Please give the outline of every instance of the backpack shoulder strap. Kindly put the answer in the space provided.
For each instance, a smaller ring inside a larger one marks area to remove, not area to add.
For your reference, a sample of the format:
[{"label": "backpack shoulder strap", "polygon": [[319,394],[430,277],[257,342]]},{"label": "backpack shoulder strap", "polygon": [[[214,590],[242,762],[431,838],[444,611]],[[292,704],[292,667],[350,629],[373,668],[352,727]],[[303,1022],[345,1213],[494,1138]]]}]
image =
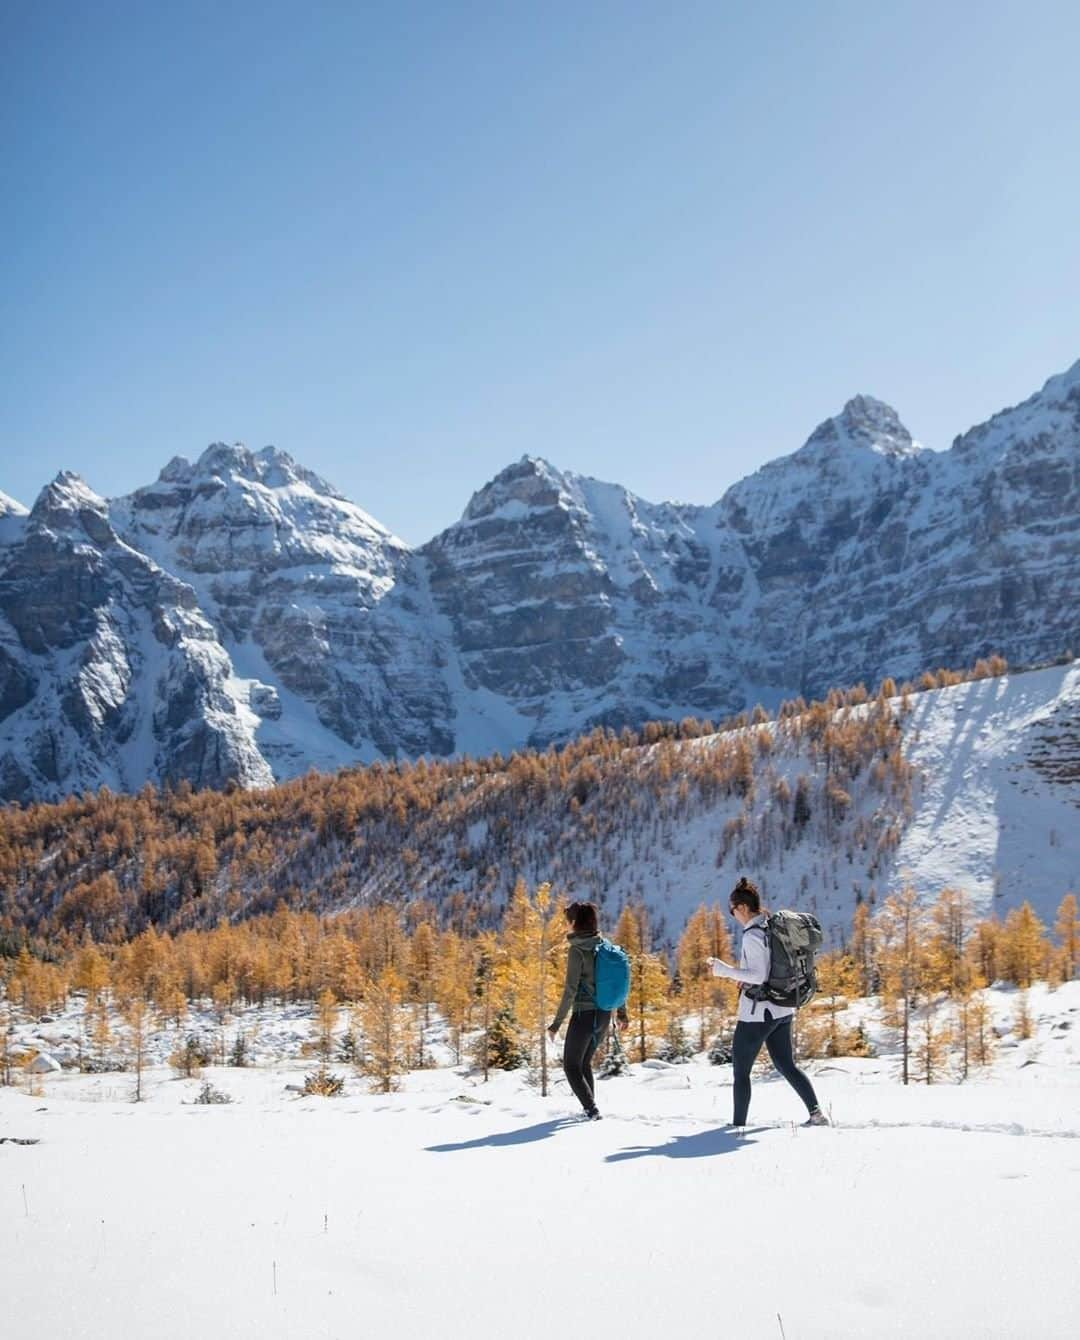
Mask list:
[{"label": "backpack shoulder strap", "polygon": [[760,932],[767,946],[768,946],[770,937],[770,931],[768,918],[766,917],[765,922],[761,925],[757,925],[748,927],[744,934],[748,934],[752,932]]}]

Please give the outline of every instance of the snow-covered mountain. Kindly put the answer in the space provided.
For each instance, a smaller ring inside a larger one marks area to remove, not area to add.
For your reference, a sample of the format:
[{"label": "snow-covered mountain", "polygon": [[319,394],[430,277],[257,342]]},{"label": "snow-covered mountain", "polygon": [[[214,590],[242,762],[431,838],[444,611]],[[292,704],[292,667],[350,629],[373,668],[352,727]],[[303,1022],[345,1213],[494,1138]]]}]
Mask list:
[{"label": "snow-covered mountain", "polygon": [[0,790],[6,797],[88,790],[103,784],[133,790],[150,778],[219,787],[232,778],[244,785],[268,784],[273,776],[254,742],[255,714],[241,708],[229,687],[231,668],[214,629],[199,608],[193,590],[120,539],[110,523],[106,504],[76,475],[64,472],[41,493],[30,513],[8,511],[0,591],[0,705],[3,714],[4,748],[0,758]]},{"label": "snow-covered mountain", "polygon": [[446,655],[430,634],[432,620],[420,564],[403,543],[324,481],[270,446],[259,453],[215,443],[193,464],[174,458],[155,483],[111,504],[111,518],[128,541],[191,586],[230,657],[234,697],[258,716],[258,747],[277,776],[386,756],[452,753],[451,707],[440,661]]},{"label": "snow-covered mountain", "polygon": [[861,395],[816,429],[803,447],[736,484],[712,507],[646,502],[625,490],[525,457],[473,495],[460,522],[413,550],[284,452],[212,445],[195,463],[173,459],[155,483],[107,504],[67,473],[46,489],[30,512],[0,494],[0,798],[50,797],[102,783],[124,789],[167,778],[250,784],[373,758],[501,751],[568,738],[596,724],[636,725],[649,718],[722,717],[754,705],[943,665],[963,666],[994,650],[1021,664],[1051,659],[1080,644],[1080,361],[1024,403],[965,433],[944,453],[918,447],[890,407]]}]

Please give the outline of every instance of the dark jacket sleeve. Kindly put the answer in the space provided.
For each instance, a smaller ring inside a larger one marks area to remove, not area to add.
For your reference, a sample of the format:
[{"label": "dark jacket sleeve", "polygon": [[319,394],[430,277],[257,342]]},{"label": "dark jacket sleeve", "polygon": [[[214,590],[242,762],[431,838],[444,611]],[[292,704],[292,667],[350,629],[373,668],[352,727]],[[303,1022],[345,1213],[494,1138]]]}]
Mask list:
[{"label": "dark jacket sleeve", "polygon": [[554,1019],[550,1027],[552,1031],[557,1031],[561,1026],[576,997],[582,969],[582,957],[581,952],[576,946],[570,945],[568,952],[566,975],[563,993]]}]

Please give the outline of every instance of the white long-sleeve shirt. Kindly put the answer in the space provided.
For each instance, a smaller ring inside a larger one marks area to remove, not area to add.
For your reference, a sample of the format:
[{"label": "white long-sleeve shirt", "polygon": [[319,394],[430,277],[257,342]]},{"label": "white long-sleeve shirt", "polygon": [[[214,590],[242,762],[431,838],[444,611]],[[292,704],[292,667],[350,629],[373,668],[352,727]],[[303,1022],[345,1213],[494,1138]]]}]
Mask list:
[{"label": "white long-sleeve shirt", "polygon": [[[766,981],[769,975],[770,959],[765,930],[765,918],[759,915],[746,924],[741,936],[740,965],[736,967],[717,959],[712,960],[712,972],[714,976],[728,978],[744,985],[758,985]],[[737,1021],[746,1022],[762,1022],[769,1018],[781,1018],[795,1013],[794,1008],[767,1001],[756,1001],[747,996],[746,991],[740,990]]]}]

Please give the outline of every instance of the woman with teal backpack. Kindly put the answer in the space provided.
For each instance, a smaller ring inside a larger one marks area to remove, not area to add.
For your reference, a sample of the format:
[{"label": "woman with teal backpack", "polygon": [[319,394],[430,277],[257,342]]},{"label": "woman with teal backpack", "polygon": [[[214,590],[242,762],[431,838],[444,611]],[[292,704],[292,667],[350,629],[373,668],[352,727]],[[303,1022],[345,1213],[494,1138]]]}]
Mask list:
[{"label": "woman with teal backpack", "polygon": [[572,902],[564,911],[569,924],[567,969],[563,994],[548,1034],[553,1043],[568,1012],[571,1016],[563,1051],[563,1068],[570,1086],[589,1120],[601,1119],[595,1101],[594,1080],[591,1065],[594,1054],[605,1038],[614,1012],[619,1027],[628,1022],[625,1006],[629,977],[629,962],[622,950],[601,938],[598,932],[597,908],[592,902]]}]

